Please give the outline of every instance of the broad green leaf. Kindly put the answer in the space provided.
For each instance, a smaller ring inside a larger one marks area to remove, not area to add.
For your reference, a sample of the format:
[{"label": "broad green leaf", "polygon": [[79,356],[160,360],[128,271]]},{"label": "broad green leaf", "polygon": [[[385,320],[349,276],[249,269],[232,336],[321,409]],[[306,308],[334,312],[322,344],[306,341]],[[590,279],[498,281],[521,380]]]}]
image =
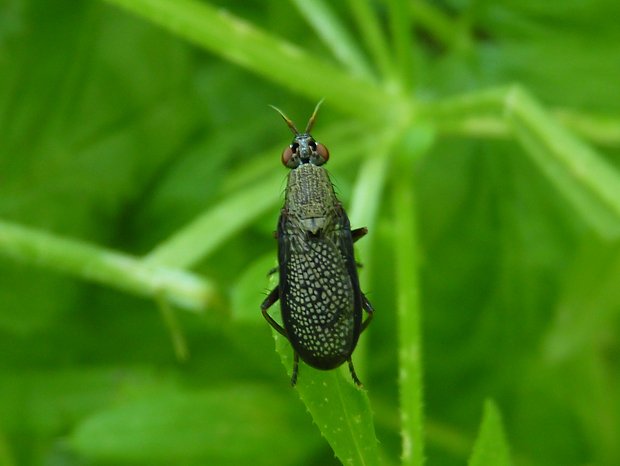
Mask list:
[{"label": "broad green leaf", "polygon": [[[297,384],[295,388],[322,435],[330,445],[336,456],[344,465],[351,466],[360,464],[372,466],[381,464],[379,456],[378,443],[375,432],[370,402],[365,389],[356,387],[350,379],[346,364],[341,368],[329,371],[319,371],[300,362]],[[292,373],[293,355],[289,342],[274,331],[274,337],[276,341],[276,348],[290,378]],[[282,386],[290,387],[287,378],[281,377]],[[277,312],[279,305],[274,308],[271,312]]]},{"label": "broad green leaf", "polygon": [[175,463],[200,462],[212,464],[244,464],[271,465],[276,461],[280,464],[296,464],[316,447],[318,438],[299,434],[308,433],[308,427],[299,426],[304,417],[290,412],[290,404],[282,401],[280,396],[276,391],[257,386],[247,386],[242,388],[209,389],[196,392],[173,391],[144,397],[103,410],[84,420],[71,435],[69,443],[73,450],[89,460],[121,463],[134,462],[165,464]]}]

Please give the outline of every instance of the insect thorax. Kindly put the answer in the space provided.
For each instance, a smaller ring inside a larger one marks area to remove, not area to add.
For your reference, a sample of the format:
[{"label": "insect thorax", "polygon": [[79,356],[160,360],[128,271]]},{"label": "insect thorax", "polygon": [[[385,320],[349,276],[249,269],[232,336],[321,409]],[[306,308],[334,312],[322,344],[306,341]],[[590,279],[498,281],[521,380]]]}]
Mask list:
[{"label": "insect thorax", "polygon": [[285,205],[290,217],[298,223],[297,227],[315,234],[320,230],[328,230],[333,227],[332,221],[336,206],[338,202],[335,196],[334,190],[326,170],[322,167],[309,164],[303,164],[289,173]]}]

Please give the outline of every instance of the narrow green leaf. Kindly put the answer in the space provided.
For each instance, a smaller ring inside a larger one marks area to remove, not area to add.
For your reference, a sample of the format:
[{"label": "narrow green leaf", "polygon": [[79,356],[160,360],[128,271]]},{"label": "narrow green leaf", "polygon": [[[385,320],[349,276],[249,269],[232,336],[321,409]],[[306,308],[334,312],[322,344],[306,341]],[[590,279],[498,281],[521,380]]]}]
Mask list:
[{"label": "narrow green leaf", "polygon": [[80,241],[63,238],[29,228],[0,221],[0,254],[27,264],[64,272],[82,279],[108,285],[144,296],[155,298],[161,296],[188,310],[202,310],[217,299],[214,286],[206,280],[190,273],[177,269],[147,263],[128,255],[106,249]]},{"label": "narrow green leaf", "polygon": [[395,59],[398,70],[399,78],[399,83],[402,89],[410,90],[414,82],[414,59],[415,37],[413,33],[413,25],[411,21],[411,16],[409,12],[409,1],[403,0],[388,0],[387,2],[389,9],[389,18],[393,48],[395,52]]},{"label": "narrow green leaf", "polygon": [[[206,49],[271,80],[317,100],[324,97],[335,107],[366,119],[374,119],[384,117],[391,105],[399,104],[371,81],[349,75],[329,63],[282,39],[267,33],[250,23],[208,3],[191,0],[105,0],[123,7]],[[368,112],[367,108],[373,108],[374,112]]]},{"label": "narrow green leaf", "polygon": [[389,81],[394,80],[394,67],[385,34],[381,27],[378,17],[373,11],[370,0],[348,0],[348,4],[355,19],[362,38],[365,42],[367,47],[383,78]]},{"label": "narrow green leaf", "polygon": [[191,267],[211,253],[224,241],[276,204],[280,196],[282,173],[275,173],[253,186],[247,187],[226,199],[207,211],[179,230],[170,238],[156,247],[145,259],[152,263],[185,268]]},{"label": "narrow green leaf", "polygon": [[338,18],[329,4],[323,0],[315,0],[311,1],[301,0],[292,0],[293,3],[317,33],[324,43],[341,63],[347,67],[352,74],[371,78],[372,74],[366,59],[343,22]]},{"label": "narrow green leaf", "polygon": [[434,39],[440,43],[445,47],[453,47],[459,44],[461,37],[457,26],[454,21],[445,14],[441,10],[436,4],[422,0],[413,0],[409,2],[410,13],[416,26],[420,26],[430,33]]},{"label": "narrow green leaf", "polygon": [[471,466],[510,466],[511,464],[508,447],[503,430],[501,417],[499,411],[494,402],[489,400],[485,404],[483,418],[478,437],[475,443],[468,465]]}]

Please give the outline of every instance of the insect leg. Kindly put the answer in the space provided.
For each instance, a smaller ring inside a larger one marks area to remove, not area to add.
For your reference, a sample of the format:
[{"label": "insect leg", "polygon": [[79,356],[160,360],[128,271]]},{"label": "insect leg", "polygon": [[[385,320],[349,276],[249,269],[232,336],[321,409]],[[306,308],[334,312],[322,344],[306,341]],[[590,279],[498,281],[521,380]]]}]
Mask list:
[{"label": "insect leg", "polygon": [[299,357],[298,353],[294,350],[294,361],[291,380],[291,386],[293,387],[296,385],[298,373],[299,361]]},{"label": "insect leg", "polygon": [[362,292],[362,307],[367,313],[367,318],[362,324],[361,328],[360,333],[364,331],[371,321],[374,315],[374,309],[372,305],[364,294]]},{"label": "insect leg", "polygon": [[355,242],[364,236],[368,233],[368,229],[365,227],[360,227],[362,228],[358,228],[351,231],[351,234],[353,242]]},{"label": "insect leg", "polygon": [[265,299],[261,305],[261,310],[264,317],[271,326],[282,335],[288,339],[286,332],[268,313],[268,308],[278,301],[279,297],[279,286],[276,286]]},{"label": "insect leg", "polygon": [[350,373],[353,380],[355,384],[359,387],[363,387],[363,385],[357,376],[356,372],[355,371],[351,357],[347,360]]}]

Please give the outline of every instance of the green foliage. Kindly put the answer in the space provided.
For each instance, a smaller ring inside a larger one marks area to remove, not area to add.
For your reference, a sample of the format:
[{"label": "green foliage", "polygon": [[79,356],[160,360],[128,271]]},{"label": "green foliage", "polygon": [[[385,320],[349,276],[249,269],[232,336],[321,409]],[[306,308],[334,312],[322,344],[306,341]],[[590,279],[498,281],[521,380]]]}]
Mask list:
[{"label": "green foliage", "polygon": [[[0,464],[130,465],[150,464],[344,464],[471,465],[614,465],[620,463],[619,333],[620,315],[620,102],[616,85],[620,71],[620,4],[613,0],[569,0],[559,5],[537,1],[329,1],[67,0],[1,0],[0,9]],[[277,160],[291,135],[268,104],[282,108],[295,120],[304,120],[322,97],[326,98],[313,132],[332,152],[328,168],[355,227],[366,225],[370,233],[356,245],[363,288],[377,310],[353,357],[365,389],[351,385],[346,368],[323,373],[301,364],[297,388],[288,386],[293,355],[286,341],[276,334],[276,349],[258,306],[271,285],[265,275],[275,263],[274,229],[287,172]]]},{"label": "green foliage", "polygon": [[510,466],[511,462],[502,426],[501,418],[497,408],[492,401],[486,401],[484,408],[484,414],[478,437],[474,445],[472,455],[469,461],[469,466],[484,466],[488,465],[505,466]]}]

